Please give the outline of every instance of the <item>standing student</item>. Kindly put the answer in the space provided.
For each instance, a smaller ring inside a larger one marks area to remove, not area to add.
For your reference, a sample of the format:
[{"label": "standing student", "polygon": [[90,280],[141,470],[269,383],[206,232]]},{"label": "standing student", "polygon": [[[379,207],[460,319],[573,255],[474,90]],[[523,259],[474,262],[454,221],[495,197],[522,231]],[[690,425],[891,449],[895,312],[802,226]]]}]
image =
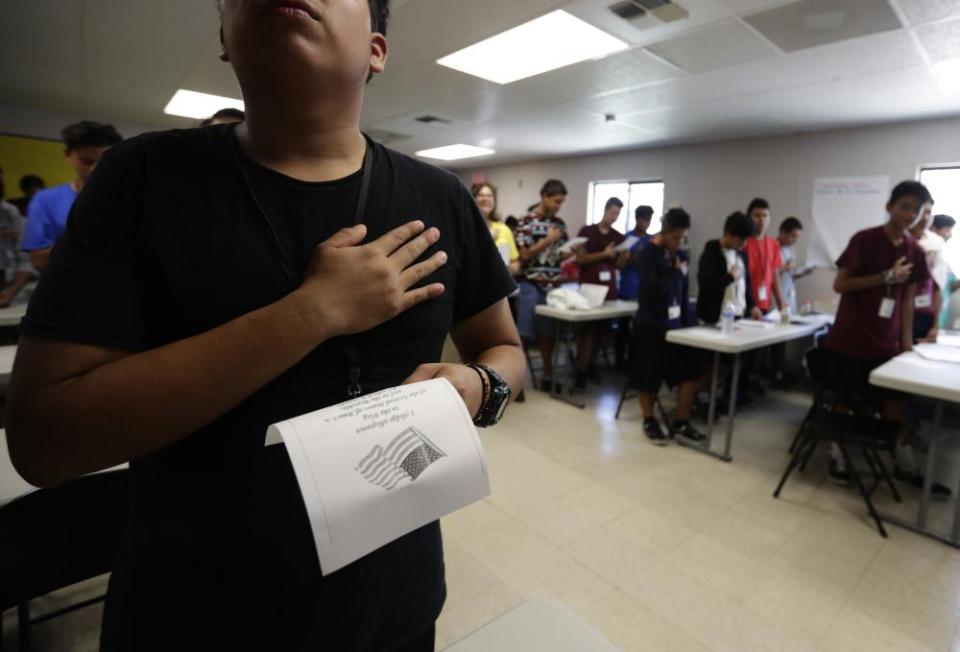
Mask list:
[{"label": "standing student", "polygon": [[764,314],[774,309],[774,300],[781,311],[787,305],[781,292],[779,270],[783,265],[781,256],[780,245],[776,239],[766,235],[771,216],[769,203],[763,198],[754,198],[748,207],[747,214],[754,222],[755,230],[754,236],[748,239],[745,248],[747,256],[754,303]]},{"label": "standing student", "polygon": [[520,258],[513,233],[509,227],[500,221],[496,211],[497,199],[496,189],[492,184],[484,182],[472,186],[471,193],[497,247],[504,261],[512,275],[517,275],[520,270]]},{"label": "standing student", "polygon": [[666,445],[668,438],[656,418],[654,410],[656,398],[663,383],[678,386],[677,408],[674,422],[667,427],[671,435],[678,435],[692,441],[700,441],[705,438],[689,423],[692,400],[704,367],[696,350],[666,342],[667,331],[685,326],[688,301],[687,267],[677,254],[690,227],[690,215],[680,208],[672,208],[663,216],[661,231],[638,253],[637,264],[640,272],[639,305],[634,322],[634,345],[632,381],[639,392],[639,399],[644,419],[644,433],[654,445]]},{"label": "standing student", "polygon": [[5,200],[5,181],[3,171],[0,167],[0,308],[9,306],[25,285],[33,279],[33,272],[26,255],[21,252],[20,245],[24,228],[24,219],[22,215],[14,204]]},{"label": "standing student", "polygon": [[[264,446],[267,425],[344,401],[352,395],[436,377],[449,378],[478,424],[495,423],[508,385],[519,389],[525,364],[505,297],[515,289],[470,195],[456,176],[367,140],[358,129],[366,81],[387,63],[387,0],[348,0],[292,6],[249,0],[221,0],[222,59],[232,64],[247,104],[244,123],[145,134],[108,151],[76,202],[67,228],[31,300],[10,386],[6,432],[13,462],[31,484],[46,486],[130,460],[131,517],[110,581],[103,621],[102,650],[430,650],[445,594],[441,533],[437,522],[420,527],[332,574],[322,576],[302,497],[284,446]],[[448,332],[465,360],[483,366],[438,363]]]},{"label": "standing student", "polygon": [[[654,212],[653,207],[646,205],[640,205],[635,210],[635,228],[625,237],[636,237],[637,241],[631,247],[620,270],[620,281],[618,295],[621,300],[630,301],[636,300],[639,290],[639,275],[636,266],[633,262],[638,251],[650,240],[651,236],[648,231]],[[619,370],[627,371],[628,350],[631,342],[630,317],[619,320],[615,345],[616,353],[616,365]]]},{"label": "standing student", "polygon": [[[960,289],[960,280],[954,271],[948,267],[948,271],[942,292],[942,306],[939,318],[939,328],[944,329],[950,328],[950,312],[951,294]],[[934,216],[930,230],[942,238],[945,246],[952,237],[956,222],[954,218],[944,213]]]},{"label": "standing student", "polygon": [[697,309],[699,318],[705,323],[714,324],[720,321],[724,305],[730,303],[733,307],[735,317],[751,316],[754,320],[761,316],[753,301],[744,244],[754,233],[754,222],[742,212],[736,212],[725,218],[723,238],[707,241],[698,263],[698,286]]},{"label": "standing student", "polygon": [[941,311],[943,293],[942,288],[946,287],[948,268],[943,257],[943,250],[945,243],[942,237],[926,228],[930,225],[932,208],[928,203],[909,231],[924,252],[929,274],[927,278],[918,285],[914,302],[913,336],[914,342],[936,342],[939,330],[938,318]]},{"label": "standing student", "polygon": [[780,248],[781,264],[778,269],[780,293],[793,314],[798,314],[797,294],[795,281],[812,273],[813,268],[800,268],[796,260],[795,247],[799,239],[803,226],[799,219],[795,217],[788,217],[781,223],[777,240]]},{"label": "standing student", "polygon": [[[630,253],[616,251],[616,247],[622,243],[625,237],[612,227],[622,212],[623,202],[619,198],[611,197],[606,202],[603,214],[599,223],[582,227],[577,236],[588,239],[577,252],[576,260],[580,270],[579,277],[580,282],[607,286],[608,290],[606,300],[617,300],[617,271]],[[608,322],[583,323],[578,340],[576,387],[582,390],[586,385],[588,370],[595,359],[599,342],[609,327]]]},{"label": "standing student", "polygon": [[563,278],[561,267],[564,257],[560,250],[568,239],[565,221],[557,215],[567,196],[567,190],[562,181],[550,179],[541,187],[540,201],[531,207],[530,213],[521,220],[517,229],[516,240],[520,252],[521,270],[520,293],[518,299],[518,325],[520,334],[525,340],[538,342],[543,363],[542,391],[551,391],[553,372],[554,328],[551,320],[535,315],[536,306],[545,304],[548,291],[562,284]]},{"label": "standing student", "polygon": [[9,201],[16,207],[22,216],[27,216],[29,204],[35,194],[47,187],[44,181],[40,176],[33,174],[22,175],[19,181],[19,186],[22,196]]},{"label": "standing student", "polygon": [[[835,322],[825,342],[825,347],[836,354],[835,381],[855,395],[871,397],[882,403],[883,417],[906,424],[906,400],[902,394],[875,387],[869,383],[870,371],[902,352],[911,350],[913,343],[914,300],[917,288],[929,275],[924,254],[908,229],[934,201],[926,187],[916,181],[903,181],[894,188],[887,204],[888,220],[881,226],[865,229],[855,234],[837,261],[838,270],[833,289],[841,295]],[[896,444],[894,476],[918,488],[923,488],[923,477],[915,463],[907,432],[903,427]],[[850,477],[837,447],[833,445],[830,472],[831,479],[838,484],[850,485]],[[948,488],[933,482],[933,496],[943,498],[951,494]]]},{"label": "standing student", "polygon": [[108,148],[121,142],[122,138],[112,125],[86,121],[68,125],[62,132],[65,158],[75,174],[74,181],[37,192],[31,201],[28,211],[26,228],[22,245],[23,250],[29,253],[30,261],[37,270],[42,271],[46,268],[51,249],[66,228],[67,217],[79,192],[83,189],[103,154]]}]

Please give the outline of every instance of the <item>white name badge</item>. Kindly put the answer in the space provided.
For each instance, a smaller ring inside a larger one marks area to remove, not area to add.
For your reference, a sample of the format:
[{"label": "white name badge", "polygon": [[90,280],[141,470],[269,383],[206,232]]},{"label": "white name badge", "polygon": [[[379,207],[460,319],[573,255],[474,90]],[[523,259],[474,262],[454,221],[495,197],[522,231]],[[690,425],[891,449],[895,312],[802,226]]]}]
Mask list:
[{"label": "white name badge", "polygon": [[767,301],[768,297],[768,293],[766,285],[761,285],[758,289],[758,300],[762,302]]},{"label": "white name badge", "polygon": [[671,320],[679,319],[681,316],[681,306],[674,304],[676,305],[671,305],[668,309],[668,319]]},{"label": "white name badge", "polygon": [[881,302],[879,312],[879,317],[886,319],[890,319],[893,314],[895,306],[895,300],[891,297],[884,297]]},{"label": "white name badge", "polygon": [[928,294],[924,294],[915,297],[915,308],[927,308],[932,306],[932,297]]},{"label": "white name badge", "polygon": [[608,270],[604,270],[599,273],[599,280],[602,282],[609,282],[612,278],[611,272]]}]

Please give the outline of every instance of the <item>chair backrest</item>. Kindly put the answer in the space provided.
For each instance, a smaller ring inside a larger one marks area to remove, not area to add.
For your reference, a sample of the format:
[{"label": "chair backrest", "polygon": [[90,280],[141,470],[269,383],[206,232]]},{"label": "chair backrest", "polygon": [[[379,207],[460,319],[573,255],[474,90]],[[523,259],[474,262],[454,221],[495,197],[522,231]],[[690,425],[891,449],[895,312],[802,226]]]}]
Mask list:
[{"label": "chair backrest", "polygon": [[35,491],[10,502],[0,508],[0,611],[83,580],[111,571],[127,523],[129,496],[128,471],[124,469],[81,477],[54,488]]}]

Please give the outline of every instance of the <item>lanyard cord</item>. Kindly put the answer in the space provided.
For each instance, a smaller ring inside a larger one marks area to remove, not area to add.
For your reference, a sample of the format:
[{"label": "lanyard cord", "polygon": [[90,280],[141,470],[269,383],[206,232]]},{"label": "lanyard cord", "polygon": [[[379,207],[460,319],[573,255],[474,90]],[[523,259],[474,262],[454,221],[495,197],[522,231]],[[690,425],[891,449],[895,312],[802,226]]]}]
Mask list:
[{"label": "lanyard cord", "polygon": [[[249,194],[266,229],[278,263],[291,291],[295,290],[299,285],[299,280],[288,253],[284,247],[274,224],[255,193],[246,167],[243,162],[235,130],[231,130],[230,149]],[[354,226],[363,222],[369,194],[375,151],[372,141],[364,133],[365,147],[360,188],[353,219]],[[347,396],[351,399],[362,394],[363,390],[360,384],[360,356],[355,347],[350,344],[348,338],[342,337],[338,345],[347,360]]]}]

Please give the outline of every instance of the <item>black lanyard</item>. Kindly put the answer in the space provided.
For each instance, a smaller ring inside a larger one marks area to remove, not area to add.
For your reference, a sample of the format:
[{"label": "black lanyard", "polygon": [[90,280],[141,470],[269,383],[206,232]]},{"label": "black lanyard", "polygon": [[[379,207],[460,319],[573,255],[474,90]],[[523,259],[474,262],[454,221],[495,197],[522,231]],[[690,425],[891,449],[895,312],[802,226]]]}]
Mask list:
[{"label": "black lanyard", "polygon": [[[256,195],[241,153],[235,131],[232,131],[231,150],[251,198],[267,230],[276,259],[291,291],[296,290],[300,284],[300,279],[296,273],[289,254],[284,248],[274,224]],[[375,152],[374,145],[368,137],[364,135],[366,147],[362,167],[361,183],[353,220],[353,226],[363,222],[368,199]],[[345,336],[339,340],[339,348],[346,358],[347,374],[346,394],[348,398],[354,398],[364,393],[360,381],[360,354]]]}]

